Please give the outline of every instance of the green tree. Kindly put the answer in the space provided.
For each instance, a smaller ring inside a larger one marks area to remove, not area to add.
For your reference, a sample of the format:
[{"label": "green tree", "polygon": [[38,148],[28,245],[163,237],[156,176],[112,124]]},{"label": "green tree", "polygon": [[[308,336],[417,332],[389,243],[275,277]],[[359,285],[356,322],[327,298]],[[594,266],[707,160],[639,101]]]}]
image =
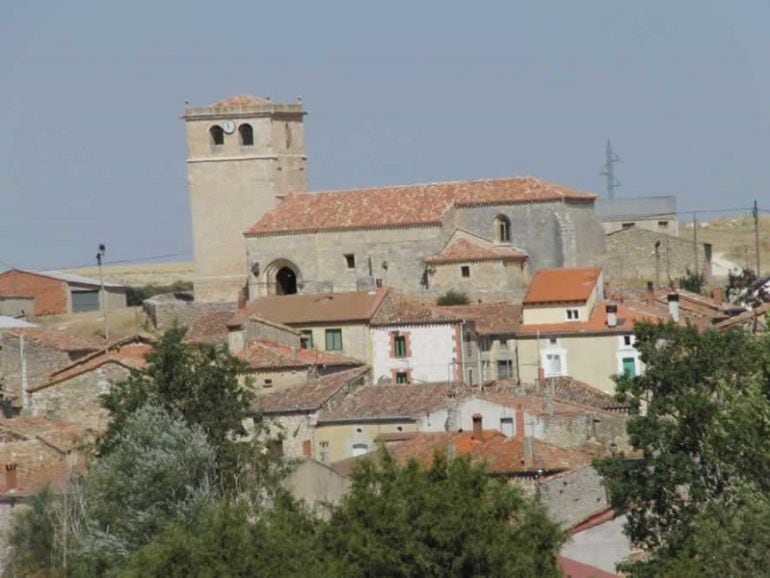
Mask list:
[{"label": "green tree", "polygon": [[700,293],[705,285],[705,278],[704,274],[692,271],[688,268],[684,276],[678,279],[678,281],[681,288],[694,293]]},{"label": "green tree", "polygon": [[557,526],[549,520],[540,504],[523,497],[520,491],[488,476],[484,470],[461,458],[449,462],[443,455],[437,455],[431,468],[424,470],[415,461],[401,468],[387,453],[382,453],[378,466],[367,460],[354,475],[351,491],[333,512],[323,535],[324,549],[345,564],[344,575],[354,577],[455,577],[478,576],[556,577],[560,575],[554,560],[564,537]]},{"label": "green tree", "polygon": [[465,305],[469,304],[469,299],[466,293],[451,289],[437,299],[437,305],[442,306]]},{"label": "green tree", "polygon": [[596,463],[604,477],[615,510],[626,513],[628,520],[626,530],[633,543],[647,551],[648,559],[625,568],[635,576],[661,576],[672,561],[684,564],[702,555],[696,535],[705,515],[740,500],[742,496],[767,492],[770,488],[770,420],[767,337],[755,339],[741,332],[698,331],[691,327],[643,324],[636,328],[636,346],[646,367],[645,373],[639,377],[621,376],[617,378],[618,398],[630,405],[633,414],[626,428],[635,453],[630,458],[621,454]]}]

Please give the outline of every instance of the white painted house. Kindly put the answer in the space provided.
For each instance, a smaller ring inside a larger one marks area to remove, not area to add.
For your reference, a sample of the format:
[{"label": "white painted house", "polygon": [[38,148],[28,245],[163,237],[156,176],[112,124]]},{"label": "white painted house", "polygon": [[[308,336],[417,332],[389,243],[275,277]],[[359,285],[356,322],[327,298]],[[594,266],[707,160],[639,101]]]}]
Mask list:
[{"label": "white painted house", "polygon": [[389,291],[370,323],[370,331],[372,350],[373,379],[375,383],[417,383],[462,382],[464,364],[472,368],[475,360],[470,358],[474,348],[469,348],[463,356],[463,334],[464,324],[458,314],[440,310],[413,297]]}]

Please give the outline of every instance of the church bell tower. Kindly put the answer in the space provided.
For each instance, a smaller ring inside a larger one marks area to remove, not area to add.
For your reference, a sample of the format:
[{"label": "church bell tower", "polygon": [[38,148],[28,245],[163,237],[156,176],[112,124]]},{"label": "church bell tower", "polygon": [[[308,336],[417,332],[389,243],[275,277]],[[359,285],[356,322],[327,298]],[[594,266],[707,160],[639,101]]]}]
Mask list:
[{"label": "church bell tower", "polygon": [[243,233],[287,194],[307,191],[306,160],[303,129],[303,112],[301,102],[293,104],[278,104],[266,99],[249,96],[235,96],[204,107],[187,107],[182,117],[186,121],[188,186],[190,196],[195,265],[193,282],[196,302],[236,302],[246,286],[248,277],[245,240]]}]

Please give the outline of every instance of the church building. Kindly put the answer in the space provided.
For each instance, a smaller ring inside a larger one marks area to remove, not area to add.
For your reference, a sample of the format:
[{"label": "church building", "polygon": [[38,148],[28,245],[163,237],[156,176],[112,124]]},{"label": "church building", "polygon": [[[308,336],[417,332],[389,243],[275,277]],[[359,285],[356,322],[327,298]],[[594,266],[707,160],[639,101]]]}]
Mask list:
[{"label": "church building", "polygon": [[188,130],[188,169],[195,252],[195,293],[197,301],[226,301],[275,294],[346,292],[387,286],[411,294],[436,296],[454,288],[479,301],[522,296],[531,271],[546,267],[574,267],[600,263],[604,250],[604,233],[594,210],[595,195],[530,177],[475,180],[307,193],[301,104],[278,104],[252,97],[234,97],[203,108],[188,108],[184,115]]}]

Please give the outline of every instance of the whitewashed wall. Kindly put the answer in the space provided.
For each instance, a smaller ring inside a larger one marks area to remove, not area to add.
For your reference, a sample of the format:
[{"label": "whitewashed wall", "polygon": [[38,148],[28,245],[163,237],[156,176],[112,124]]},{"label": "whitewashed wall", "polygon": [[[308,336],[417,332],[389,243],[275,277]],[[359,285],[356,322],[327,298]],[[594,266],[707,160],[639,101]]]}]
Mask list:
[{"label": "whitewashed wall", "polygon": [[[447,382],[450,377],[450,368],[454,359],[455,334],[453,326],[449,324],[420,326],[399,326],[377,327],[370,329],[373,348],[373,375],[375,384],[381,378],[392,379],[392,370],[403,371],[411,370],[412,383],[426,382],[430,383]],[[400,358],[390,358],[391,344],[390,333],[396,331],[410,333],[410,357]]]}]

